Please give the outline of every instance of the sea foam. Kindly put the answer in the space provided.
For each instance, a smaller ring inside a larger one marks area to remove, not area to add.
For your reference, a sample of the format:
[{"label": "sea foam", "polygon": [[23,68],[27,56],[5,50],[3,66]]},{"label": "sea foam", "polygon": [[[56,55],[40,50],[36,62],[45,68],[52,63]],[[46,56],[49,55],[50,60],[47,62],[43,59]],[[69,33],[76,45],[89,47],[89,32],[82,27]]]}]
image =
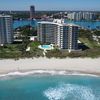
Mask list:
[{"label": "sea foam", "polygon": [[43,92],[44,96],[48,98],[48,100],[100,100],[98,99],[97,99],[93,93],[92,89],[88,87],[76,85],[74,84],[63,84],[65,83],[58,85],[57,87],[49,88]]},{"label": "sea foam", "polygon": [[44,74],[57,75],[75,75],[88,76],[99,77],[99,76],[91,74],[86,74],[78,72],[73,71],[69,71],[61,70],[63,71],[55,70],[31,70],[33,71],[22,72],[18,71],[14,72],[10,72],[6,74],[1,74],[0,77],[13,76],[24,76],[34,74]]}]

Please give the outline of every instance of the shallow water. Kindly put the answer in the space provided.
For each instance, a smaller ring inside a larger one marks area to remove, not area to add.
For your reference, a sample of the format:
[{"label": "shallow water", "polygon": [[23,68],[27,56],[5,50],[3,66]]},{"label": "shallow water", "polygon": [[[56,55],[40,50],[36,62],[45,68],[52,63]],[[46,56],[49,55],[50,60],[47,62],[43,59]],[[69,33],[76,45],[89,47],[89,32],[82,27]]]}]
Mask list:
[{"label": "shallow water", "polygon": [[33,74],[35,75],[19,76],[12,76],[4,77],[0,78],[0,100],[100,100],[100,77],[81,76],[75,75],[56,75],[38,74]]}]

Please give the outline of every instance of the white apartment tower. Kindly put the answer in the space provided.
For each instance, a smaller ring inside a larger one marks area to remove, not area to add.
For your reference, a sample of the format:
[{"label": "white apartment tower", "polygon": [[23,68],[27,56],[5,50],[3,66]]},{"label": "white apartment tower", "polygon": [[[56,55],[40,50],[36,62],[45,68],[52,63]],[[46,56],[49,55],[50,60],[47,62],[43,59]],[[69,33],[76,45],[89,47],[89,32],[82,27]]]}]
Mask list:
[{"label": "white apartment tower", "polygon": [[64,20],[55,20],[52,22],[43,21],[38,23],[38,40],[42,43],[52,43],[58,46],[60,50],[61,49],[66,49],[70,51],[73,51],[78,49],[78,42],[77,44],[78,38],[78,26],[74,24],[68,24],[64,23]]},{"label": "white apartment tower", "polygon": [[0,45],[11,43],[12,43],[13,39],[13,30],[12,32],[13,28],[12,17],[8,15],[0,15]]}]

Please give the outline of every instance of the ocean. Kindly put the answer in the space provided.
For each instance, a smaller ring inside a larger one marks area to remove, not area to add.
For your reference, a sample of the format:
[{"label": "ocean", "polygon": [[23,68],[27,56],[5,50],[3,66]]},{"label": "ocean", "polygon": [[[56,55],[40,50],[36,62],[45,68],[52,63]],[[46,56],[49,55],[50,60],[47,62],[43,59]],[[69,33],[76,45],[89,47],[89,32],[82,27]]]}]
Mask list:
[{"label": "ocean", "polygon": [[0,78],[0,100],[100,100],[100,77],[91,76],[85,75],[68,75],[46,74],[48,73],[42,74],[38,74],[34,73],[36,74],[24,75],[17,75],[11,76],[13,75],[5,76]]}]

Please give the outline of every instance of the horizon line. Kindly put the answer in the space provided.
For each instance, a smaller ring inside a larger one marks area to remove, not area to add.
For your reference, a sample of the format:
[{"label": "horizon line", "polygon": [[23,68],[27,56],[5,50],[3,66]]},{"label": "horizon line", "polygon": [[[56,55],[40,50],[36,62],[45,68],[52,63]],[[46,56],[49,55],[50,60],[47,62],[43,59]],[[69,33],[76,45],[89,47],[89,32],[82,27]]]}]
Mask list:
[{"label": "horizon line", "polygon": [[[37,11],[65,11],[63,12],[70,11],[93,11],[91,12],[95,11],[100,12],[100,10],[34,10]],[[1,11],[31,11],[29,10],[0,10]]]}]

